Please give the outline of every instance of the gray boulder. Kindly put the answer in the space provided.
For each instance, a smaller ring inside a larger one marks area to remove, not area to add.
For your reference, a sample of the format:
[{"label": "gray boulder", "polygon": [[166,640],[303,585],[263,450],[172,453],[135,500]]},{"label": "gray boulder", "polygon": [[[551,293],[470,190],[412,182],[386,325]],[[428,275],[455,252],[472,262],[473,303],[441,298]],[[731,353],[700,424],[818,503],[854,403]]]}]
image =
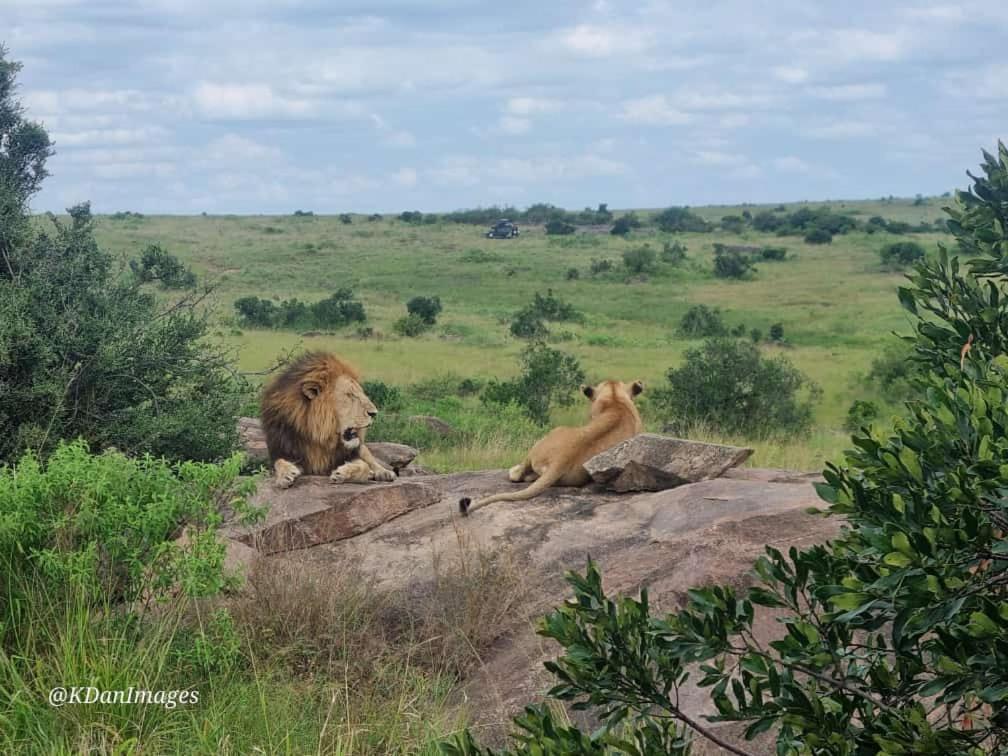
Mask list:
[{"label": "gray boulder", "polygon": [[586,462],[585,467],[595,482],[617,492],[640,491],[660,491],[686,484],[719,477],[729,469],[743,463],[753,453],[752,449],[704,443],[670,437],[657,434],[644,433],[627,440],[597,455]]}]

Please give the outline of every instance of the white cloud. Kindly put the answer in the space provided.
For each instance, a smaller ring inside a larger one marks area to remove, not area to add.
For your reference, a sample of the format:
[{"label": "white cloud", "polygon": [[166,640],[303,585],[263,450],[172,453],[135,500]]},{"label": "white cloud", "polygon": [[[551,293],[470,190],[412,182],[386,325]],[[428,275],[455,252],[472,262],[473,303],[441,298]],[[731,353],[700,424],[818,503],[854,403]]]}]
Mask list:
[{"label": "white cloud", "polygon": [[522,118],[511,116],[504,116],[500,119],[499,128],[503,133],[514,135],[518,135],[528,133],[531,128],[531,121],[527,118]]},{"label": "white cloud", "polygon": [[416,170],[408,167],[402,167],[393,176],[392,180],[397,184],[404,187],[412,187],[417,184],[418,178]]},{"label": "white cloud", "polygon": [[207,117],[225,119],[294,118],[310,116],[315,110],[314,104],[304,99],[287,98],[276,94],[269,84],[222,84],[204,81],[199,83],[194,90],[193,99],[198,109]]},{"label": "white cloud", "polygon": [[94,129],[70,132],[53,131],[50,136],[57,147],[72,146],[116,145],[144,143],[155,141],[164,141],[171,135],[167,129],[160,127],[143,127],[139,128]]},{"label": "white cloud", "polygon": [[531,97],[512,97],[507,102],[505,109],[506,113],[516,116],[527,116],[540,113],[549,112],[556,109],[557,105],[556,101],[543,98]]},{"label": "white cloud", "polygon": [[804,129],[802,133],[810,138],[832,140],[842,140],[850,138],[865,137],[873,135],[877,128],[871,123],[859,121],[847,121],[841,120]]},{"label": "white cloud", "polygon": [[806,174],[811,172],[812,168],[807,162],[796,156],[790,155],[774,159],[773,164],[774,168],[778,171],[784,173]]},{"label": "white cloud", "polygon": [[809,90],[812,95],[821,99],[844,102],[885,98],[887,91],[886,86],[882,83],[873,82],[869,83],[862,83],[820,87],[813,88]]},{"label": "white cloud", "polygon": [[688,123],[691,119],[689,114],[673,106],[665,95],[659,94],[623,102],[623,119],[630,122],[651,125],[679,125]]},{"label": "white cloud", "polygon": [[229,133],[212,141],[207,147],[206,156],[212,160],[228,162],[242,162],[248,160],[271,160],[279,158],[282,154],[280,150],[234,133]]},{"label": "white cloud", "polygon": [[781,66],[773,68],[773,72],[774,77],[786,83],[797,84],[805,82],[809,77],[808,71],[803,68],[791,66]]},{"label": "white cloud", "polygon": [[620,25],[610,25],[602,26],[582,24],[562,32],[559,37],[562,46],[573,53],[589,57],[608,57],[618,55],[639,53],[651,47],[653,43],[653,33],[645,28]]}]

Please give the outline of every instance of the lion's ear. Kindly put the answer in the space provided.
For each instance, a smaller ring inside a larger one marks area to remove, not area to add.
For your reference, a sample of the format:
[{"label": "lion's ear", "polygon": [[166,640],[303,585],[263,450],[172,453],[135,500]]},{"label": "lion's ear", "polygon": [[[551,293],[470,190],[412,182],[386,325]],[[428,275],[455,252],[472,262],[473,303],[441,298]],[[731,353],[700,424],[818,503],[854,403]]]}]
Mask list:
[{"label": "lion's ear", "polygon": [[321,390],[321,386],[318,382],[311,380],[302,381],[301,387],[302,393],[307,399],[312,400],[317,397]]},{"label": "lion's ear", "polygon": [[583,394],[589,399],[593,399],[595,394],[595,389],[591,386],[581,385],[580,389]]},{"label": "lion's ear", "polygon": [[632,396],[638,396],[643,392],[644,388],[644,384],[642,380],[637,380],[632,384],[631,391]]}]

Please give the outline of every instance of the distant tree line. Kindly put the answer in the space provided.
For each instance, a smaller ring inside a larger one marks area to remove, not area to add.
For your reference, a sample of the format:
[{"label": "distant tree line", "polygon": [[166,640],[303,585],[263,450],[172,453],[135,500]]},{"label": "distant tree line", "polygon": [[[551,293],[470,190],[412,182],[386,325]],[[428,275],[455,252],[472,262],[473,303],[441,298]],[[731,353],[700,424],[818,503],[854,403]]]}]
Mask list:
[{"label": "distant tree line", "polygon": [[320,328],[332,328],[344,326],[354,322],[365,322],[366,315],[363,305],[356,300],[351,289],[343,288],[338,290],[329,297],[314,303],[305,303],[295,298],[283,301],[278,304],[268,299],[251,296],[241,298],[235,301],[234,306],[238,314],[240,324],[246,327],[285,329]]}]

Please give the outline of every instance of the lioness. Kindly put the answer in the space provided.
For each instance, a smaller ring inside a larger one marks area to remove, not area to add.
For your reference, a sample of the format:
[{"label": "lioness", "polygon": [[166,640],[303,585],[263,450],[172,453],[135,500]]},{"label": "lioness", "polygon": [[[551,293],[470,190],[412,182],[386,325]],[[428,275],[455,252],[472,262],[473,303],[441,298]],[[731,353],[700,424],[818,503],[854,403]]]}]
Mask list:
[{"label": "lioness", "polygon": [[620,381],[606,380],[594,387],[581,386],[582,393],[591,400],[590,419],[587,425],[579,427],[557,427],[534,445],[524,460],[509,470],[509,479],[514,482],[533,482],[530,486],[520,491],[495,494],[472,503],[468,496],[459,500],[459,508],[462,515],[493,502],[526,500],[534,497],[553,485],[582,486],[590,482],[590,477],[583,465],[591,457],[641,432],[642,422],[633,399],[643,391],[643,383],[639,380],[629,384]]}]

